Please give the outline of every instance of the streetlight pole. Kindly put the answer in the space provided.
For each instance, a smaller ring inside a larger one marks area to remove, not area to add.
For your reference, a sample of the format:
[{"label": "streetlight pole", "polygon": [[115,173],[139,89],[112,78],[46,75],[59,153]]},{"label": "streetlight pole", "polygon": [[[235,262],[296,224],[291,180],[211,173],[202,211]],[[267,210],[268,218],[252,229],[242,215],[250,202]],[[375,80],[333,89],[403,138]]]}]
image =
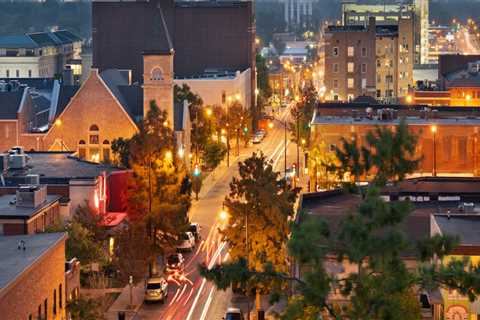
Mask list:
[{"label": "streetlight pole", "polygon": [[300,166],[299,159],[299,154],[300,134],[299,119],[299,115],[297,110],[296,118],[297,134],[297,166],[298,168],[297,173],[297,177],[299,177]]},{"label": "streetlight pole", "polygon": [[437,176],[437,172],[436,155],[436,135],[437,129],[436,125],[432,125],[431,129],[433,136],[433,165],[432,176],[436,177]]},{"label": "streetlight pole", "polygon": [[284,124],[284,169],[285,177],[286,179],[287,171],[287,122],[285,119]]}]

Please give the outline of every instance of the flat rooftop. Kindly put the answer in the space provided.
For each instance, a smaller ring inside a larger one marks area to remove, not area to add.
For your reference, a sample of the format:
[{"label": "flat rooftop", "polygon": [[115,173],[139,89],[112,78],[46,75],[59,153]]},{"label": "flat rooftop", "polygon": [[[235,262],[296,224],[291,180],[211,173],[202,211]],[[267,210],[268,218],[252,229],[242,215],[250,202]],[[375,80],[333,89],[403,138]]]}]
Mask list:
[{"label": "flat rooftop", "polygon": [[120,169],[113,166],[80,160],[72,156],[72,152],[32,152],[27,154],[32,158],[28,161],[26,170],[10,170],[8,173],[6,178],[23,176],[27,174],[39,174],[43,184],[43,179],[47,178],[65,178],[69,179],[76,178],[82,178],[89,179],[96,178],[104,172],[118,171]]},{"label": "flat rooftop", "polygon": [[15,195],[4,195],[0,197],[0,219],[4,219],[8,218],[11,219],[28,219],[36,215],[42,210],[52,204],[58,201],[62,196],[56,195],[46,195],[46,201],[34,208],[32,207],[17,207],[14,202],[16,197]]},{"label": "flat rooftop", "polygon": [[[43,234],[26,235],[16,236],[0,236],[0,296],[4,294],[7,287],[17,279],[21,274],[25,272],[36,262],[58,244],[66,239],[67,235],[64,233],[45,233]],[[18,244],[21,240],[25,241],[25,250],[18,250]]]},{"label": "flat rooftop", "polygon": [[434,215],[434,218],[443,235],[460,236],[460,245],[472,246],[476,246],[480,245],[480,215],[465,214],[465,215],[444,215]]}]

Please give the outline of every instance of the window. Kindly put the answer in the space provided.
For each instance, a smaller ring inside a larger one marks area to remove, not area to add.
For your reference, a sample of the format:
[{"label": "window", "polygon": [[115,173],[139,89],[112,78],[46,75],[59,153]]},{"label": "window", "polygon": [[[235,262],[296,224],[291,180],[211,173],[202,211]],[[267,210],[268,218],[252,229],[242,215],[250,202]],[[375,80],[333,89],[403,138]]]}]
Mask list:
[{"label": "window", "polygon": [[28,77],[31,78],[32,76],[32,70],[28,70]]},{"label": "window", "polygon": [[42,308],[41,303],[38,307],[37,319],[40,320],[41,318],[41,306]]},{"label": "window", "polygon": [[44,319],[48,319],[47,315],[48,315],[47,311],[48,307],[48,299],[45,299],[44,302]]},{"label": "window", "polygon": [[32,314],[30,314],[28,318],[29,320],[33,320]]},{"label": "window", "polygon": [[6,77],[9,78],[10,76],[10,70],[7,69],[6,72]]},{"label": "window", "polygon": [[90,159],[88,160],[95,162],[99,162],[100,160],[100,152],[99,148],[90,148],[89,151],[90,154],[89,155]]},{"label": "window", "polygon": [[163,72],[161,68],[157,67],[156,67],[152,69],[151,74],[151,80],[163,80]]},{"label": "window", "polygon": [[376,90],[376,97],[379,98],[381,97],[381,90]]},{"label": "window", "polygon": [[348,78],[347,81],[347,88],[349,89],[353,89],[354,87],[354,79],[352,78]]},{"label": "window", "polygon": [[362,57],[367,57],[367,48],[363,47],[362,46],[361,53]]},{"label": "window", "polygon": [[379,59],[377,59],[377,68],[380,68],[381,67],[381,63]]},{"label": "window", "polygon": [[354,63],[352,62],[348,62],[347,67],[347,72],[352,73],[354,72]]},{"label": "window", "polygon": [[83,140],[80,140],[79,143],[80,145],[84,145],[87,143]]},{"label": "window", "polygon": [[332,52],[333,54],[333,56],[338,56],[339,55],[339,51],[338,47],[334,47]]},{"label": "window", "polygon": [[57,313],[56,304],[57,300],[56,289],[54,289],[53,292],[53,314],[56,315]]},{"label": "window", "polygon": [[334,63],[333,66],[333,73],[338,73],[339,71],[339,67],[338,63]]},{"label": "window", "polygon": [[99,144],[99,138],[98,134],[91,134],[89,137],[89,144]]},{"label": "window", "polygon": [[16,77],[19,78],[20,77],[20,73],[19,70],[16,70]]},{"label": "window", "polygon": [[348,57],[353,57],[354,55],[354,48],[353,46],[349,46],[347,50],[347,53]]},{"label": "window", "polygon": [[361,80],[361,84],[362,90],[365,90],[367,86],[367,80],[366,78],[362,78]]},{"label": "window", "polygon": [[78,151],[78,155],[79,159],[80,159],[84,160],[86,157],[86,148],[84,148],[80,147]]},{"label": "window", "polygon": [[97,125],[93,124],[94,125],[91,125],[89,130],[92,131],[99,131],[99,127]]},{"label": "window", "polygon": [[367,71],[367,64],[363,63],[361,66],[361,73],[366,73]]},{"label": "window", "polygon": [[334,89],[338,88],[338,81],[339,80],[335,79],[333,81],[333,88],[336,88]]},{"label": "window", "polygon": [[109,162],[110,160],[110,149],[108,148],[103,148],[103,159],[105,162]]},{"label": "window", "polygon": [[354,95],[352,94],[348,94],[347,97],[348,102],[352,102],[354,99]]}]

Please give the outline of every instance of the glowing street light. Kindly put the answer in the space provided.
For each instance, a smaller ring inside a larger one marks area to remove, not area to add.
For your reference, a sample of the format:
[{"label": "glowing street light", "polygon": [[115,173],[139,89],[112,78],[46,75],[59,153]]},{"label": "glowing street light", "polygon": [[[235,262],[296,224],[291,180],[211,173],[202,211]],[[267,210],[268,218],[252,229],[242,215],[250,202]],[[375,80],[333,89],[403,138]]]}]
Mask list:
[{"label": "glowing street light", "polygon": [[207,108],[206,110],[206,114],[207,116],[211,116],[213,112],[210,108]]},{"label": "glowing street light", "polygon": [[173,159],[173,155],[171,151],[167,151],[165,155],[166,160],[171,161]]},{"label": "glowing street light", "polygon": [[407,95],[406,100],[407,103],[410,104],[413,102],[413,97],[411,95]]},{"label": "glowing street light", "polygon": [[268,128],[271,129],[273,129],[274,125],[273,122],[269,122],[268,124]]},{"label": "glowing street light", "polygon": [[225,208],[223,206],[222,209],[220,212],[219,216],[220,220],[224,222],[228,221],[229,215]]},{"label": "glowing street light", "polygon": [[178,156],[181,158],[183,158],[185,154],[185,152],[183,148],[184,147],[180,147],[178,151]]},{"label": "glowing street light", "polygon": [[164,127],[168,127],[168,122],[166,119],[163,123],[163,125]]}]

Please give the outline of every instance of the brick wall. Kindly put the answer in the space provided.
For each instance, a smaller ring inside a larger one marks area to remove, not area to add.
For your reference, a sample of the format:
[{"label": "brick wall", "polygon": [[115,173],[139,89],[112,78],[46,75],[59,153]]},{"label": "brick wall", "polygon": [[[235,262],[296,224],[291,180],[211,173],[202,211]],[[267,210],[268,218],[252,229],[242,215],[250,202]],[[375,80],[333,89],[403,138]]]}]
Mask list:
[{"label": "brick wall", "polygon": [[[98,74],[97,70],[93,69],[90,76],[73,98],[65,110],[58,118],[61,122],[61,125],[53,126],[46,135],[43,143],[42,150],[52,150],[60,151],[62,146],[58,142],[64,141],[64,148],[73,151],[77,151],[81,140],[86,143],[82,147],[86,149],[86,159],[91,161],[90,157],[96,149],[100,151],[100,161],[104,159],[102,150],[105,148],[109,149],[113,140],[120,137],[129,138],[136,132],[137,128],[123,108],[116,100],[106,87]],[[91,125],[95,125],[99,128],[98,135],[98,144],[91,144],[89,138]],[[103,144],[107,142],[110,144]]]},{"label": "brick wall", "polygon": [[[44,314],[44,303],[47,298],[47,320],[60,319],[65,316],[65,243],[61,242],[39,261],[33,265],[31,269],[26,272],[24,272],[0,299],[0,309],[2,312],[1,318],[11,320],[27,320],[31,314],[32,319],[37,319],[39,306],[40,307],[42,318]],[[53,302],[54,290],[56,291],[57,315],[53,316]],[[61,293],[62,309],[59,305],[60,300],[59,296],[60,288],[61,284]]]}]

